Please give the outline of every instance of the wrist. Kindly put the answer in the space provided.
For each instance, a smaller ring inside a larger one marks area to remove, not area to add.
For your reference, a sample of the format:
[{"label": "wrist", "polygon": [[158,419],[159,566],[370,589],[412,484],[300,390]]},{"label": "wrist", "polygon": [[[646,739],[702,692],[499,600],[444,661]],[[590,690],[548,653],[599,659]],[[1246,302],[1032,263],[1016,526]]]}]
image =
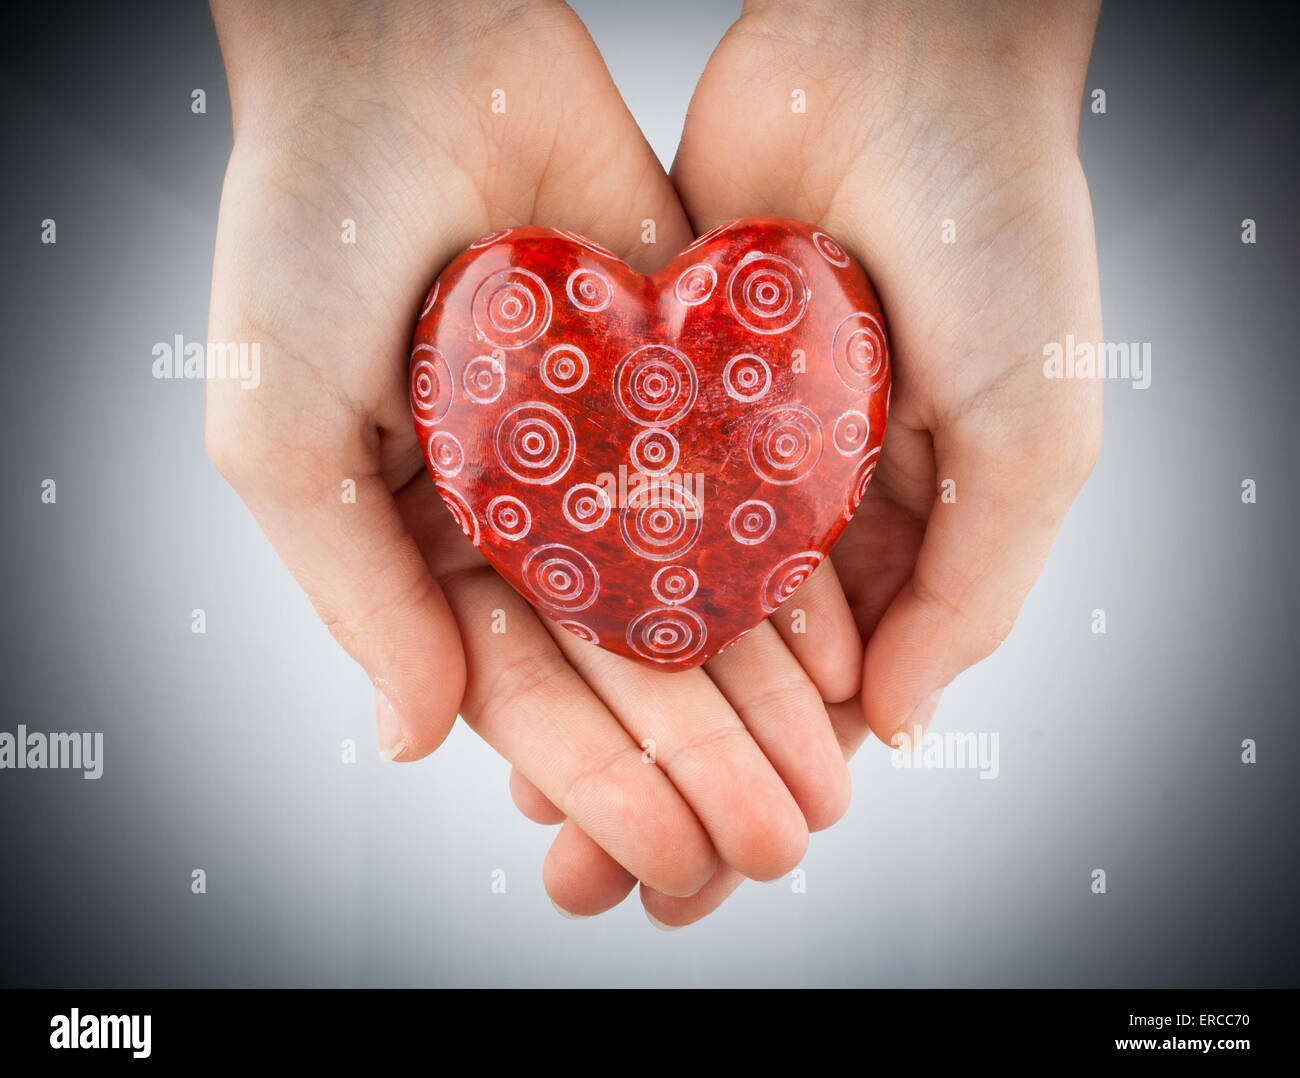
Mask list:
[{"label": "wrist", "polygon": [[1023,140],[1026,146],[1076,148],[1079,110],[1100,0],[1005,0],[989,8],[911,0],[868,0],[851,6],[831,0],[745,0],[741,23],[768,38],[792,43],[836,67],[834,74],[868,80],[875,110],[899,120],[943,114],[1014,145]]},{"label": "wrist", "polygon": [[403,120],[425,121],[440,102],[455,98],[438,92],[441,87],[462,85],[471,78],[486,41],[501,40],[505,35],[543,28],[557,0],[530,0],[514,7],[477,0],[373,0],[361,5],[352,0],[319,0],[313,3],[248,3],[244,0],[212,0],[212,10],[225,64],[237,138],[263,138],[288,132],[323,115],[358,124],[381,112]]}]

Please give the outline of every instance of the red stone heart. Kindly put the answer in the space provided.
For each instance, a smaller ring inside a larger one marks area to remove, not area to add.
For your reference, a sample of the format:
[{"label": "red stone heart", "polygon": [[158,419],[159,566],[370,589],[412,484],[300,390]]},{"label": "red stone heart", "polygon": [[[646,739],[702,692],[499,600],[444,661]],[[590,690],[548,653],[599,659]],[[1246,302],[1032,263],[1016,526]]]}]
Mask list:
[{"label": "red stone heart", "polygon": [[885,427],[890,383],[888,348],[878,303],[864,271],[832,237],[794,220],[759,218],[734,222],[700,237],[656,275],[643,277],[604,248],[571,233],[533,226],[482,237],[452,262],[432,287],[415,332],[410,368],[412,413],[430,472],[457,522],[501,574],[537,607],[583,639],[667,669],[692,668],[740,638],[787,599],[826,555],[860,502],[874,469]]}]

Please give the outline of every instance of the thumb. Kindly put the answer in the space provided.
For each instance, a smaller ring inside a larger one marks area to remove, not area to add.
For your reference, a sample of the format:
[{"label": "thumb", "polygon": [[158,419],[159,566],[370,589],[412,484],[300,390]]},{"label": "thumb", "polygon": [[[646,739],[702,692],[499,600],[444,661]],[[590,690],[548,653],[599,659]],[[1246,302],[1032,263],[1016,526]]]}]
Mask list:
[{"label": "thumb", "polygon": [[[465,686],[465,663],[457,626],[440,588],[405,525],[387,485],[378,474],[362,475],[342,464],[334,466],[318,457],[289,449],[227,452],[209,427],[209,451],[215,463],[250,508],[265,534],[308,596],[331,633],[368,674],[375,687],[375,714],[380,753],[387,759],[410,761],[427,755],[441,744],[455,721]],[[342,480],[356,476],[356,503],[344,502],[339,493]]]},{"label": "thumb", "polygon": [[967,415],[959,426],[935,434],[938,489],[912,576],[887,608],[869,642],[864,659],[863,710],[872,732],[888,745],[899,745],[905,735],[912,743],[926,729],[943,690],[956,675],[991,654],[1007,636],[1029,590],[1040,573],[1069,505],[1097,459],[1095,438],[1084,436],[1078,448],[1062,454],[1063,441],[1022,434],[1001,441],[991,434],[987,416]]}]

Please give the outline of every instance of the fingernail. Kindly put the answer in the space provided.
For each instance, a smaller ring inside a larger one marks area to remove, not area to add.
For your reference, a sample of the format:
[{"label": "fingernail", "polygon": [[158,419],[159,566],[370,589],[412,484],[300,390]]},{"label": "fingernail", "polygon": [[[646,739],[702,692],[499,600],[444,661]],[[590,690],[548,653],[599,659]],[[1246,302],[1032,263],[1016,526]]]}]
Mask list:
[{"label": "fingernail", "polygon": [[566,910],[552,900],[552,904],[556,912],[561,916],[567,919],[576,921],[581,920],[588,919],[590,915],[580,915]]},{"label": "fingernail", "polygon": [[937,689],[921,701],[914,709],[908,719],[895,730],[889,741],[890,747],[897,748],[908,745],[914,749],[936,709],[944,689]]},{"label": "fingernail", "polygon": [[657,929],[664,932],[670,932],[678,930],[681,926],[675,926],[669,925],[660,921],[656,918],[646,909],[645,914],[650,923]]},{"label": "fingernail", "polygon": [[407,748],[400,720],[387,697],[382,690],[375,688],[375,707],[379,752],[380,758],[389,761],[394,760]]}]

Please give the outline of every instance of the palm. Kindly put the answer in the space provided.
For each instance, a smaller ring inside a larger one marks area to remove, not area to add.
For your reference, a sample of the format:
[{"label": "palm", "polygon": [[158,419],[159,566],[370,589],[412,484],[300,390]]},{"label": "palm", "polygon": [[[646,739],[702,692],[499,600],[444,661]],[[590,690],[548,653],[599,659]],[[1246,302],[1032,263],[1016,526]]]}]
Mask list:
[{"label": "palm", "polygon": [[[715,50],[693,100],[672,176],[698,229],[747,213],[777,213],[819,223],[862,257],[882,299],[891,335],[896,376],[884,452],[867,496],[833,558],[862,633],[869,635],[914,570],[940,479],[935,451],[956,424],[998,414],[987,428],[1016,451],[1039,430],[1043,389],[1036,349],[1068,328],[1094,324],[1095,291],[1090,208],[1078,160],[1035,150],[1025,159],[1011,145],[985,145],[980,118],[958,101],[945,108],[908,109],[883,89],[885,81],[850,34],[803,42],[762,18],[747,16],[738,21]],[[794,111],[791,86],[802,91],[804,112]]]}]

